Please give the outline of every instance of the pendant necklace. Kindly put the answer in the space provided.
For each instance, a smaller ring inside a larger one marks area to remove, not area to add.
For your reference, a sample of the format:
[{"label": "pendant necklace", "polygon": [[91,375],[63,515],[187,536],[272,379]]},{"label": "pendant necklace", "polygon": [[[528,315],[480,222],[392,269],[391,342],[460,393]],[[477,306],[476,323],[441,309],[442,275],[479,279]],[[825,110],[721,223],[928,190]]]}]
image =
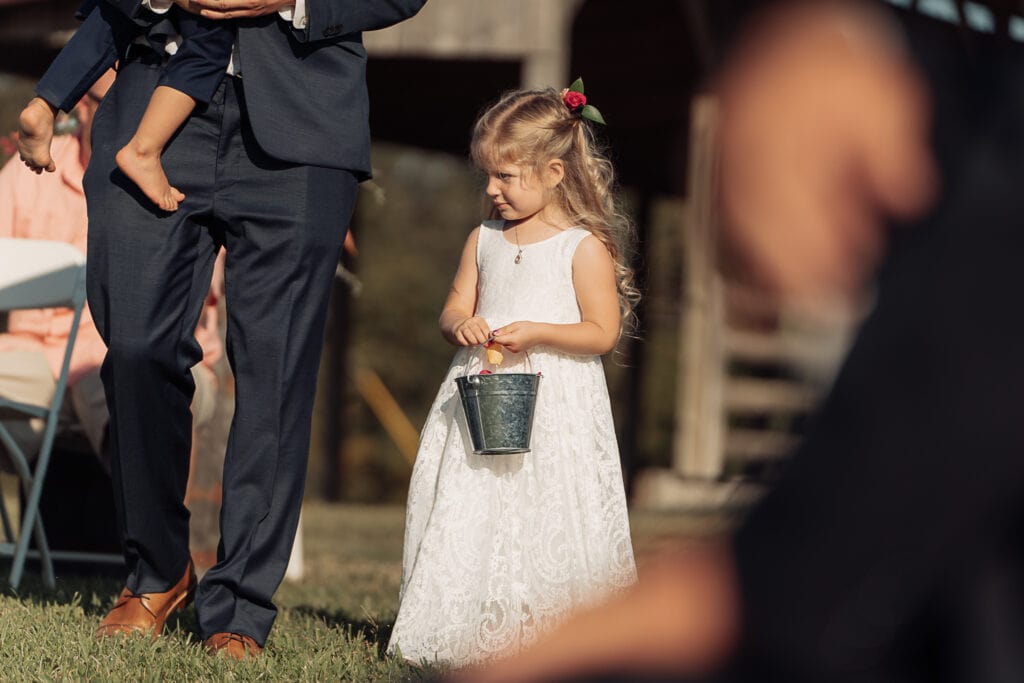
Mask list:
[{"label": "pendant necklace", "polygon": [[519,264],[522,259],[523,250],[520,244],[518,236],[518,223],[514,228],[514,235],[518,251],[514,259],[514,264]]}]

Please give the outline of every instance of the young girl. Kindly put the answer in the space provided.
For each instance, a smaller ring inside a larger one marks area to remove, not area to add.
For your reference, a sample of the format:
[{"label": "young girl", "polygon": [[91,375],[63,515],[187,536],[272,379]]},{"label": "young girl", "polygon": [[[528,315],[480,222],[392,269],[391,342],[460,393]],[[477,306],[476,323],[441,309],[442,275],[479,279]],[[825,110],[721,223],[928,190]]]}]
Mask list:
[{"label": "young girl", "polygon": [[[623,322],[639,297],[618,245],[629,225],[615,207],[610,193],[613,175],[610,163],[597,152],[578,94],[548,90],[509,93],[480,117],[473,132],[472,158],[488,177],[486,194],[493,203],[492,217],[470,233],[439,322],[443,334],[458,350],[425,424],[409,490],[399,611],[388,649],[413,662],[445,662],[458,667],[531,644],[569,612],[633,584],[636,577],[618,449],[600,355],[615,348]],[[454,378],[483,370],[541,372],[530,453],[514,455],[474,455]],[[505,359],[500,368],[487,364],[483,343],[497,343]]]},{"label": "young girl", "polygon": [[[185,195],[169,183],[160,160],[163,149],[199,103],[209,103],[228,67],[235,32],[231,24],[203,18],[172,6],[169,13],[175,22],[150,29],[150,33],[165,37],[160,31],[178,34],[177,50],[170,57],[134,135],[115,156],[121,171],[142,190],[143,194],[163,211],[175,211]],[[19,153],[24,163],[38,173],[55,169],[49,152],[57,110],[70,111],[97,79],[123,57],[130,43],[144,32],[113,8],[100,1],[84,4],[85,20],[35,87],[37,96],[30,101],[19,116]]]}]

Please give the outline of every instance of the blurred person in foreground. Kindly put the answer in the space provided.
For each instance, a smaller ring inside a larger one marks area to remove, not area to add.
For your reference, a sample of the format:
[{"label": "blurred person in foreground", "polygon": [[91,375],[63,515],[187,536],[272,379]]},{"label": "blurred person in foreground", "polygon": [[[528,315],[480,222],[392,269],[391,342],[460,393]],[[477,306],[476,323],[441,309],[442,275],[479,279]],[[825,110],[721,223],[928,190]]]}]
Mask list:
[{"label": "blurred person in foreground", "polygon": [[[88,229],[87,208],[81,181],[92,154],[91,127],[96,110],[114,79],[114,71],[106,71],[74,108],[75,133],[56,137],[52,146],[57,172],[40,177],[14,157],[0,169],[0,237],[64,241],[85,253]],[[73,315],[70,308],[21,310],[10,313],[6,330],[0,332],[0,396],[45,406],[53,398]],[[87,305],[81,319],[70,366],[68,390],[61,427],[76,421],[108,474],[111,465],[105,442],[109,415],[99,372],[106,350]],[[199,425],[212,417],[217,382],[213,367],[222,354],[217,317],[217,302],[223,291],[223,267],[218,266],[195,335],[203,351],[203,361],[191,369],[197,388],[191,408]],[[41,446],[43,420],[11,418],[3,422],[28,456],[33,457]],[[0,445],[0,469],[11,470],[12,466],[4,448]]]},{"label": "blurred person in foreground", "polygon": [[736,46],[717,81],[722,103],[722,196],[729,243],[751,273],[789,299],[804,302],[851,293],[872,277],[876,299],[816,420],[777,486],[751,513],[731,539],[643,567],[635,591],[597,611],[581,614],[535,648],[491,668],[462,672],[456,680],[480,682],[561,680],[884,681],[1024,681],[1024,527],[1024,429],[1019,398],[1024,382],[1024,321],[1017,300],[1024,287],[1024,191],[1024,51],[1016,3],[916,3],[926,9],[895,9],[884,3],[776,3]]}]

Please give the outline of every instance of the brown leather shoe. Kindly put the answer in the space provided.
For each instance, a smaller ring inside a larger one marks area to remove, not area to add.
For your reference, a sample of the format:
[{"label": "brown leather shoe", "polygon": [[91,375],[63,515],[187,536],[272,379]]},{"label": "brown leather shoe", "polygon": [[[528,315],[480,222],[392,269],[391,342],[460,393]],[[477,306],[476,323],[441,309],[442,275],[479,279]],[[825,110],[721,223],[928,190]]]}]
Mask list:
[{"label": "brown leather shoe", "polygon": [[116,635],[150,635],[155,640],[161,633],[167,618],[172,612],[183,610],[191,601],[194,595],[196,584],[196,576],[192,562],[189,561],[185,573],[177,583],[166,592],[138,594],[132,592],[127,587],[122,590],[115,605],[98,626],[95,635],[100,638]]},{"label": "brown leather shoe", "polygon": [[243,660],[257,657],[262,653],[262,649],[251,636],[242,634],[226,632],[219,632],[212,635],[203,642],[210,655],[223,655],[236,660]]}]

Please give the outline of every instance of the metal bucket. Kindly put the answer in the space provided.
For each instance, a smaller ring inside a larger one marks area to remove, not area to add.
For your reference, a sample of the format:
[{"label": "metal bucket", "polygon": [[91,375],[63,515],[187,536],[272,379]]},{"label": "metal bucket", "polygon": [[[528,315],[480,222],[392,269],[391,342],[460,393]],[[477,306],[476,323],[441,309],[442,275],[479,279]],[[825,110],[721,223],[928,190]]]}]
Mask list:
[{"label": "metal bucket", "polygon": [[529,452],[535,405],[540,376],[536,374],[517,373],[477,374],[455,378],[464,409],[475,454],[512,454]]}]

